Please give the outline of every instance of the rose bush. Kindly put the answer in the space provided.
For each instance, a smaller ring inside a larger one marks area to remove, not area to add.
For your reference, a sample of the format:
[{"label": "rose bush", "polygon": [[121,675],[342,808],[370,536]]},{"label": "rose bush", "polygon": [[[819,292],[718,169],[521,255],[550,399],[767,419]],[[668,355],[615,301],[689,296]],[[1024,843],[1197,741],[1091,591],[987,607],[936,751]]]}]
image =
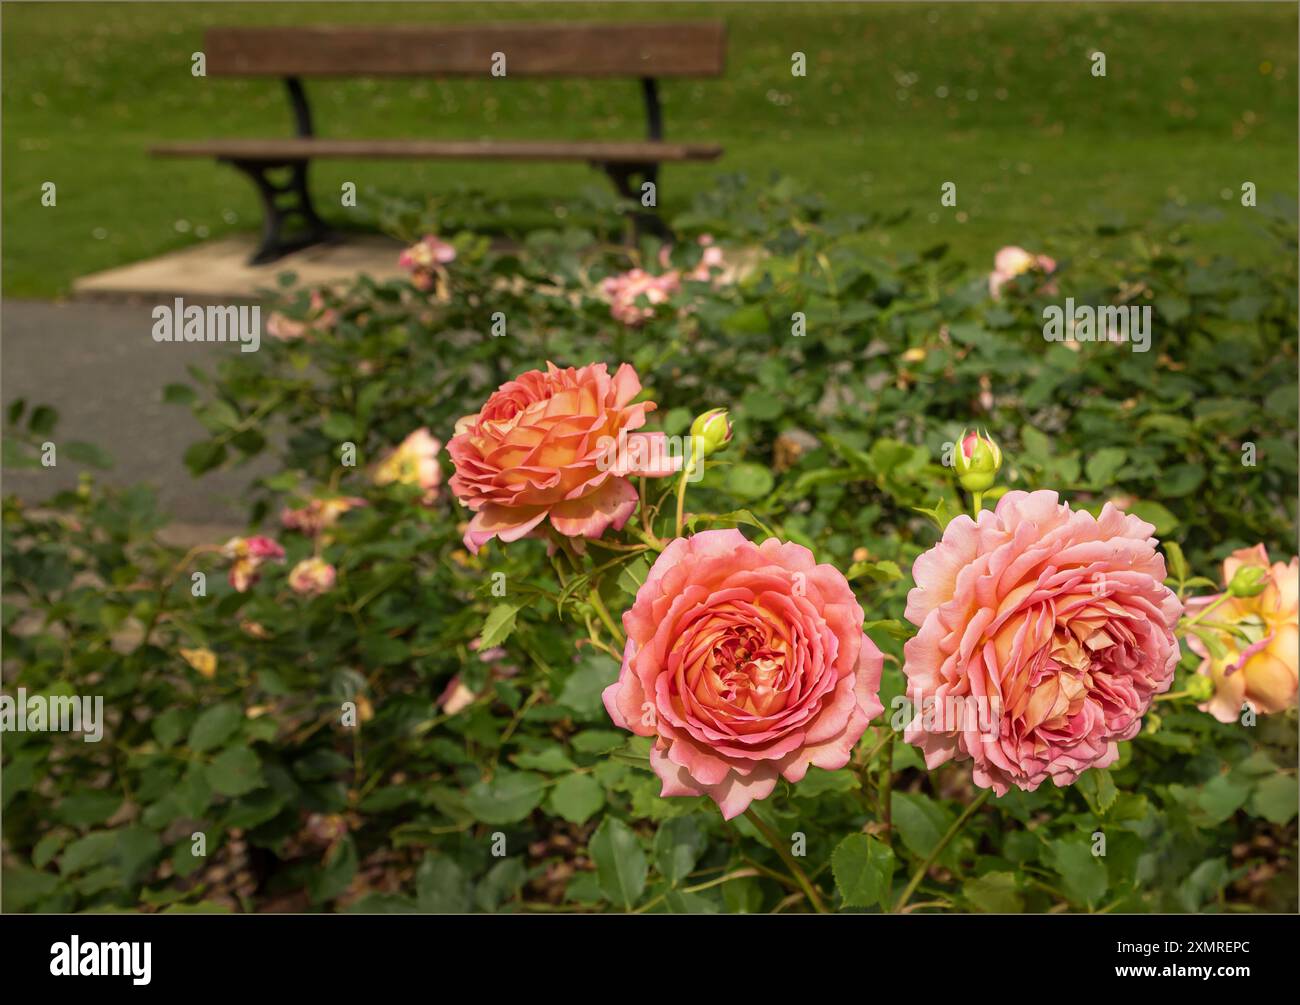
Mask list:
[{"label": "rose bush", "polygon": [[[885,220],[823,216],[786,181],[759,191],[726,181],[674,221],[677,244],[624,247],[597,229],[616,217],[574,209],[575,227],[492,242],[454,227],[454,205],[396,220],[409,244],[436,237],[414,280],[321,291],[285,286],[282,335],[164,392],[203,425],[185,460],[196,474],[263,455],[277,463],[250,487],[248,521],[227,558],[218,539],[174,547],[145,490],[102,490],[90,481],[37,507],[4,501],[5,678],[33,694],[103,694],[109,715],[103,743],[47,732],[4,735],[4,897],[6,910],[727,911],[818,910],[1294,910],[1296,711],[1246,696],[1231,722],[1199,710],[1215,693],[1197,644],[1232,682],[1294,627],[1293,608],[1252,597],[1205,612],[1225,587],[1202,574],[1258,543],[1290,570],[1296,510],[1294,231],[1283,212],[1255,211],[1283,248],[1267,269],[1194,254],[1188,212],[1141,231],[1120,225],[1025,243],[1056,260],[1051,282],[1083,303],[1147,303],[1156,317],[1151,352],[1042,339],[1043,277],[1026,276],[989,295],[988,262],[955,263],[939,248],[887,253]],[[1034,685],[1002,744],[971,737],[963,753],[931,768],[908,736],[916,627],[903,620],[910,589],[944,595],[928,572],[973,532],[988,570],[919,618],[938,676]],[[617,480],[621,502],[570,536],[545,517],[520,539],[465,540],[479,506],[532,507],[523,522]],[[695,416],[724,408],[698,466],[688,438],[669,477],[603,467],[600,434],[687,436]],[[1054,630],[981,666],[926,621],[965,626],[971,645],[1003,601]],[[661,304],[636,297],[637,325],[615,318],[603,281],[637,269],[681,279]],[[56,417],[17,403],[8,419],[5,464],[34,463]],[[996,564],[1055,533],[1067,561],[1059,570]],[[772,788],[727,821],[712,797],[741,777]],[[714,570],[687,558],[713,530],[743,537]],[[1043,491],[1059,500],[1043,525],[1002,520]],[[1168,690],[1162,631],[1178,602],[1178,656]],[[479,419],[462,492],[458,421]],[[547,362],[591,380],[542,389]],[[60,463],[100,463],[91,447],[60,443]],[[1081,590],[1093,566],[1114,582],[1115,598]],[[982,787],[975,772],[1011,771],[1004,796]],[[624,362],[644,389],[625,397],[612,387]],[[664,607],[681,635],[630,613]],[[993,458],[993,484],[973,489],[963,479]],[[1092,556],[1097,529],[1114,527],[1115,550]],[[654,687],[653,722],[631,698]],[[996,448],[960,445],[971,427]],[[687,657],[701,690],[682,692]]]}]

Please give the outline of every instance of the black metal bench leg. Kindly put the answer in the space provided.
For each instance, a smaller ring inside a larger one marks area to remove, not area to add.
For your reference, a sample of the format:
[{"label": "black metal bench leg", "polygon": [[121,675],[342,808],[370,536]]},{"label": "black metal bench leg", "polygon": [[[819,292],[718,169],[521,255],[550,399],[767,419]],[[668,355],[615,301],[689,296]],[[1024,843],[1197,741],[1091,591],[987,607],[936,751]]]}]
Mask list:
[{"label": "black metal bench leg", "polygon": [[[307,183],[307,160],[280,162],[232,160],[231,164],[249,177],[257,188],[263,204],[263,222],[261,243],[249,261],[249,265],[260,265],[274,261],[293,251],[329,240],[334,235],[312,206]],[[287,169],[289,177],[283,182],[276,182],[270,172]],[[291,220],[296,223],[291,232],[287,225]]]},{"label": "black metal bench leg", "polygon": [[658,163],[640,164],[605,163],[598,165],[610,178],[619,194],[641,206],[641,187],[646,181],[656,185],[656,205],[654,209],[640,208],[631,214],[635,240],[646,234],[667,240],[673,235],[658,213],[658,193],[657,189]]}]

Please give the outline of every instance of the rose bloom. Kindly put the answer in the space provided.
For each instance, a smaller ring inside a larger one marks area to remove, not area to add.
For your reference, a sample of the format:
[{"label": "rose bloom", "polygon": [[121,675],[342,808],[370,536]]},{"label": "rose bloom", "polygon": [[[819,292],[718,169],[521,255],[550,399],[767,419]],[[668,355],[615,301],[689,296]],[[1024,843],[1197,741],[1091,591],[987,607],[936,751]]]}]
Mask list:
[{"label": "rose bloom", "polygon": [[304,338],[308,331],[308,324],[303,321],[293,319],[279,311],[271,311],[267,321],[267,334],[271,337],[283,341],[292,341]]},{"label": "rose bloom", "polygon": [[643,426],[654,402],[631,403],[642,389],[633,367],[624,363],[611,378],[604,363],[561,369],[548,362],[546,371],[530,371],[502,385],[488,400],[478,414],[459,419],[448,450],[456,469],[449,486],[459,500],[476,513],[463,536],[466,547],[473,553],[495,536],[508,543],[531,533],[547,519],[556,532],[569,537],[598,538],[609,528],[621,529],[635,509],[639,497],[630,476],[662,477],[673,473],[680,459],[668,458],[665,434],[633,432]]},{"label": "rose bloom", "polygon": [[843,575],[830,565],[818,565],[807,548],[771,538],[756,546],[736,530],[715,530],[672,541],[655,562],[623,622],[628,635],[620,677],[602,693],[605,706],[616,726],[656,739],[650,754],[651,766],[663,781],[662,796],[710,796],[729,820],[772,792],[778,779],[801,781],[811,764],[829,770],[843,768],[871,718],[883,711],[878,695],[883,656],[862,630],[863,612]]},{"label": "rose bloom", "polygon": [[1045,255],[1035,255],[1017,246],[1005,246],[996,253],[994,268],[988,279],[990,294],[994,300],[1000,299],[1002,287],[1015,278],[1036,269],[1048,275],[1054,272],[1057,264],[1053,258]]},{"label": "rose bloom", "polygon": [[228,575],[229,584],[238,592],[245,592],[258,580],[260,567],[264,562],[272,560],[278,561],[283,559],[285,553],[282,547],[274,540],[264,536],[252,536],[247,538],[237,537],[231,538],[222,549],[224,556],[233,560]]},{"label": "rose bloom", "polygon": [[304,595],[320,595],[331,589],[336,581],[336,571],[334,566],[317,557],[312,557],[303,560],[296,564],[289,574],[288,581],[290,588],[296,593]]},{"label": "rose bloom", "polygon": [[313,537],[334,526],[342,515],[352,509],[368,505],[365,499],[354,497],[334,497],[325,499],[312,499],[305,506],[298,508],[284,508],[281,513],[281,523],[284,529],[297,531],[305,535]]},{"label": "rose bloom", "polygon": [[436,500],[441,479],[441,471],[436,458],[441,448],[441,442],[431,435],[427,427],[421,427],[411,433],[377,465],[373,478],[376,485],[382,486],[397,483],[417,486],[425,490],[420,502],[424,505],[430,505]]},{"label": "rose bloom", "polygon": [[[1211,701],[1199,707],[1222,722],[1235,722],[1246,704],[1258,714],[1278,713],[1297,704],[1300,604],[1300,558],[1293,558],[1289,565],[1281,562],[1270,564],[1263,544],[1233,552],[1223,563],[1223,581],[1226,587],[1241,566],[1257,566],[1267,570],[1267,587],[1255,597],[1231,597],[1207,615],[1205,621],[1227,623],[1246,633],[1247,640],[1200,624],[1196,627],[1214,634],[1225,652],[1217,661],[1203,641],[1192,632],[1187,633],[1188,646],[1203,659],[1198,672],[1214,681],[1215,693]],[[1222,595],[1191,599],[1187,606],[1187,617],[1193,618]]]},{"label": "rose bloom", "polygon": [[1137,735],[1152,698],[1169,689],[1179,654],[1173,630],[1182,609],[1177,597],[1163,584],[1166,572],[1151,525],[1106,503],[1099,517],[1071,509],[1052,491],[1004,494],[993,512],[981,511],[977,522],[962,514],[949,523],[939,544],[916,559],[905,616],[921,630],[905,644],[905,673],[912,702],[940,709],[952,698],[976,705],[965,704],[960,721],[942,720],[936,729],[919,713],[905,731],[905,740],[922,748],[929,769],[954,758],[974,760],[974,783],[1003,795],[1013,786],[1033,792],[1048,777],[1057,785],[1070,784],[1089,767],[1106,767],[1118,758],[1118,742]]},{"label": "rose bloom", "polygon": [[399,266],[410,270],[412,283],[418,289],[425,291],[434,290],[440,276],[446,274],[443,266],[456,259],[455,247],[433,235],[426,235],[420,241],[404,250],[399,256]]},{"label": "rose bloom", "polygon": [[[601,285],[601,290],[610,303],[610,311],[613,318],[626,325],[635,327],[655,316],[657,306],[667,301],[680,287],[680,274],[675,270],[656,276],[637,267],[627,272],[606,278]],[[640,297],[644,297],[645,304],[638,302]]]}]

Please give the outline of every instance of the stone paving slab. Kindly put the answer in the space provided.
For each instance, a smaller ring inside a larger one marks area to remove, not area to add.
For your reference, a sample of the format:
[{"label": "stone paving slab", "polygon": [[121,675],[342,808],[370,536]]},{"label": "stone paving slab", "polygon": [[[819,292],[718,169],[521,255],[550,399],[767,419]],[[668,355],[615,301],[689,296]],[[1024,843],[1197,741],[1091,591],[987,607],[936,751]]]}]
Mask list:
[{"label": "stone paving slab", "polygon": [[330,285],[347,283],[363,272],[380,282],[406,274],[396,263],[402,244],[381,235],[350,235],[336,243],[321,244],[295,252],[267,265],[253,266],[246,264],[257,242],[249,235],[211,240],[148,260],[84,276],[73,283],[76,297],[117,300],[184,298],[192,302],[227,303],[262,300],[266,291],[277,289],[277,276],[286,271],[295,273],[301,285]]}]

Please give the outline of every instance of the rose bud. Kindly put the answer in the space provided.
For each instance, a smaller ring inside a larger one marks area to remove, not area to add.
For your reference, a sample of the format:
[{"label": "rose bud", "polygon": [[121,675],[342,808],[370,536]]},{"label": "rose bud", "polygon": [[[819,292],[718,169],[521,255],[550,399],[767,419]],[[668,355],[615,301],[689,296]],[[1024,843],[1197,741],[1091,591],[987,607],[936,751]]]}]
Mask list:
[{"label": "rose bud", "polygon": [[961,487],[970,492],[983,492],[991,488],[1002,463],[1002,455],[997,445],[986,433],[981,435],[977,432],[967,433],[963,431],[953,463]]},{"label": "rose bud", "polygon": [[1248,598],[1255,597],[1263,593],[1271,583],[1270,570],[1265,567],[1257,565],[1241,565],[1236,571],[1228,585],[1227,591],[1231,596],[1239,598]]},{"label": "rose bud", "polygon": [[698,447],[699,457],[706,457],[723,449],[732,440],[733,430],[728,411],[722,408],[714,408],[698,416],[692,424],[690,431],[694,445]]}]

